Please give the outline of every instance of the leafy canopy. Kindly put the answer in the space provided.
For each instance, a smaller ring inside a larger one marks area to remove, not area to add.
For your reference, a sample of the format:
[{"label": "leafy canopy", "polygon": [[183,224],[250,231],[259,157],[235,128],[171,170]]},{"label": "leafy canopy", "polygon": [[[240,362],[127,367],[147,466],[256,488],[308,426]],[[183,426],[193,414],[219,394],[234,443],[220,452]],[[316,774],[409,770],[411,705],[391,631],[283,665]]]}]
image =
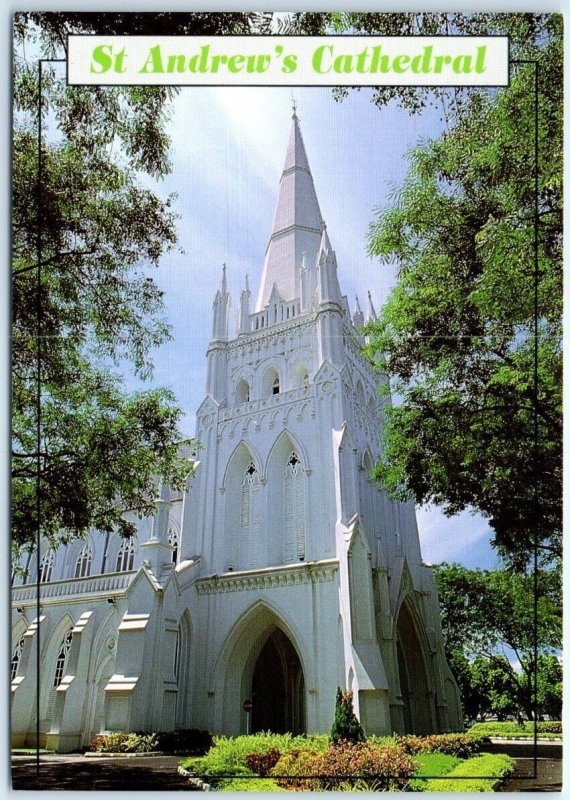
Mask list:
[{"label": "leafy canopy", "polygon": [[[131,535],[135,527],[122,517],[126,510],[142,515],[152,512],[158,477],[175,489],[183,489],[192,470],[180,430],[181,413],[171,392],[157,387],[133,393],[125,392],[123,375],[128,367],[141,379],[152,378],[152,350],[171,336],[163,311],[163,297],[151,274],[163,255],[177,245],[175,198],[161,196],[153,183],[169,172],[167,126],[174,90],[162,87],[66,87],[61,66],[44,62],[41,91],[41,174],[38,143],[39,113],[38,58],[65,58],[66,33],[167,33],[172,34],[261,32],[272,24],[272,14],[140,14],[22,13],[15,17],[13,184],[13,536],[16,547],[33,544],[38,516],[42,532],[53,544],[84,533],[89,527]],[[41,370],[40,419],[37,406],[38,350]]]},{"label": "leafy canopy", "polygon": [[[545,559],[559,555],[561,530],[561,411],[562,214],[561,195],[562,153],[561,42],[554,34],[539,50],[538,232],[535,242],[534,117],[533,67],[526,64],[516,69],[510,86],[501,92],[473,92],[467,97],[451,128],[439,139],[425,144],[410,154],[410,169],[402,187],[393,193],[390,206],[380,211],[370,230],[369,253],[399,266],[398,282],[376,323],[369,325],[369,353],[390,376],[400,403],[387,411],[384,452],[374,474],[395,496],[440,504],[449,516],[471,507],[487,517],[494,532],[494,543],[519,569],[524,567],[536,541]],[[535,244],[538,272],[535,298]]]}]

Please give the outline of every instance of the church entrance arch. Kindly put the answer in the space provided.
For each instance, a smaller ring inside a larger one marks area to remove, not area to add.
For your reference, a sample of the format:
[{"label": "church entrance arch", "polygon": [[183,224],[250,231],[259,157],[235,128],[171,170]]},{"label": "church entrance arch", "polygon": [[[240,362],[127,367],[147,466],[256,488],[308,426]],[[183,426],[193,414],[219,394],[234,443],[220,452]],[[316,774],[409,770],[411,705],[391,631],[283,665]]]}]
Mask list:
[{"label": "church entrance arch", "polygon": [[290,732],[296,734],[305,732],[304,695],[304,682],[302,666],[296,651],[288,637],[277,627],[268,637],[258,656],[253,670],[251,696],[253,704],[252,713],[252,732],[271,730],[276,733]]},{"label": "church entrance arch", "polygon": [[[303,733],[307,730],[306,713],[306,687],[308,677],[298,639],[285,620],[264,601],[258,601],[245,613],[231,631],[221,651],[214,675],[213,685],[216,692],[220,692],[222,703],[218,708],[221,715],[218,729],[226,735],[236,735],[251,731],[271,730],[277,732]],[[242,708],[245,700],[252,700],[252,709],[249,714]]]},{"label": "church entrance arch", "polygon": [[419,735],[428,734],[435,731],[432,697],[428,680],[425,658],[426,654],[422,639],[418,632],[415,620],[408,603],[404,602],[401,607],[398,618],[396,637],[397,658],[401,693],[403,704],[403,716],[405,733],[411,733]]}]

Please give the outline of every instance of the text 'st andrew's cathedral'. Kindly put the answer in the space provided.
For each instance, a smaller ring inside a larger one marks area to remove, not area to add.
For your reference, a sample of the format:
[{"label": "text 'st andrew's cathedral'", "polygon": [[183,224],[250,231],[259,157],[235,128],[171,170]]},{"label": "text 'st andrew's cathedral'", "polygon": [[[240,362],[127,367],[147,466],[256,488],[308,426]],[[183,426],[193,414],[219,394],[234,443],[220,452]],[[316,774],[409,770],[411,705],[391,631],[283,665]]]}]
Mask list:
[{"label": "text 'st andrew's cathedral'", "polygon": [[[361,354],[364,317],[357,300],[353,315],[340,289],[335,255],[323,219],[295,112],[255,306],[247,283],[240,296],[237,332],[229,338],[229,297],[225,267],[214,303],[205,397],[198,410],[196,438],[202,443],[196,477],[189,492],[177,494],[162,486],[154,517],[137,521],[138,533],[126,556],[122,542],[96,532],[52,554],[49,579],[42,582],[41,617],[35,618],[35,585],[14,587],[13,670],[13,739],[18,745],[35,742],[36,630],[42,628],[40,743],[62,751],[81,747],[100,731],[196,728],[231,735],[245,732],[249,723],[242,702],[252,700],[251,730],[328,732],[332,724],[337,685],[354,691],[354,708],[367,734],[424,733],[462,729],[458,690],[444,656],[436,588],[429,568],[422,563],[414,506],[390,500],[369,475],[380,449],[382,411],[390,393],[378,394],[380,376]],[[27,573],[48,567],[34,564],[32,555]],[[376,318],[370,297],[366,319]]]}]

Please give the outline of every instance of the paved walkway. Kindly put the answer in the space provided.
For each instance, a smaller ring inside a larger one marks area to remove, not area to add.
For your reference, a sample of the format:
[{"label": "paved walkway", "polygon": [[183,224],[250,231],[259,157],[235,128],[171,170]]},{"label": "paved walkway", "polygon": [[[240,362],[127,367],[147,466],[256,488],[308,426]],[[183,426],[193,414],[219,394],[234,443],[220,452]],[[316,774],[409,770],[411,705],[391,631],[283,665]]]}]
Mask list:
[{"label": "paved walkway", "polygon": [[506,741],[495,741],[484,746],[485,751],[506,753],[517,760],[515,774],[502,785],[501,792],[558,792],[562,790],[562,756],[563,748],[561,742],[539,742],[537,748],[536,776],[534,770],[534,745],[532,741],[522,742],[514,740]]},{"label": "paved walkway", "polygon": [[177,768],[182,756],[164,756],[111,759],[101,758],[86,758],[80,755],[42,756],[40,757],[39,774],[36,769],[36,758],[32,756],[14,756],[12,760],[12,785],[14,789],[39,790],[148,790],[171,791],[175,790],[196,791],[189,783],[187,779],[177,773]]}]

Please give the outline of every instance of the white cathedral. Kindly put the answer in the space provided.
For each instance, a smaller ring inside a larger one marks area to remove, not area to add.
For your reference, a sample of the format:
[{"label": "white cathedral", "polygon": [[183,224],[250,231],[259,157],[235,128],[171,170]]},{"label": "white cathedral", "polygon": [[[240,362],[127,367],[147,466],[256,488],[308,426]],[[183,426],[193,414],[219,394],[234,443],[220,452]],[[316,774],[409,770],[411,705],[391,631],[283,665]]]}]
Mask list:
[{"label": "white cathedral", "polygon": [[[328,732],[333,720],[337,685],[353,691],[355,711],[367,733],[460,731],[462,719],[458,690],[444,655],[436,589],[430,568],[422,562],[414,506],[390,500],[369,474],[381,448],[382,409],[390,400],[378,392],[382,378],[361,353],[364,317],[358,305],[352,316],[337,279],[337,265],[319,205],[295,112],[255,309],[248,286],[241,292],[237,336],[229,339],[229,300],[225,271],[214,301],[212,338],[207,351],[207,386],[197,417],[196,438],[203,444],[193,485],[183,495],[161,487],[154,517],[136,520],[138,534],[131,541],[95,532],[53,552],[46,544],[39,565],[33,552],[22,565],[28,576],[13,585],[12,654],[12,745],[33,746],[37,741],[36,697],[39,690],[39,745],[62,753],[86,747],[96,733],[108,731],[160,731],[193,728],[231,735],[252,731]],[[37,581],[40,586],[40,616],[36,615]],[[370,300],[368,320],[376,317]]]}]

